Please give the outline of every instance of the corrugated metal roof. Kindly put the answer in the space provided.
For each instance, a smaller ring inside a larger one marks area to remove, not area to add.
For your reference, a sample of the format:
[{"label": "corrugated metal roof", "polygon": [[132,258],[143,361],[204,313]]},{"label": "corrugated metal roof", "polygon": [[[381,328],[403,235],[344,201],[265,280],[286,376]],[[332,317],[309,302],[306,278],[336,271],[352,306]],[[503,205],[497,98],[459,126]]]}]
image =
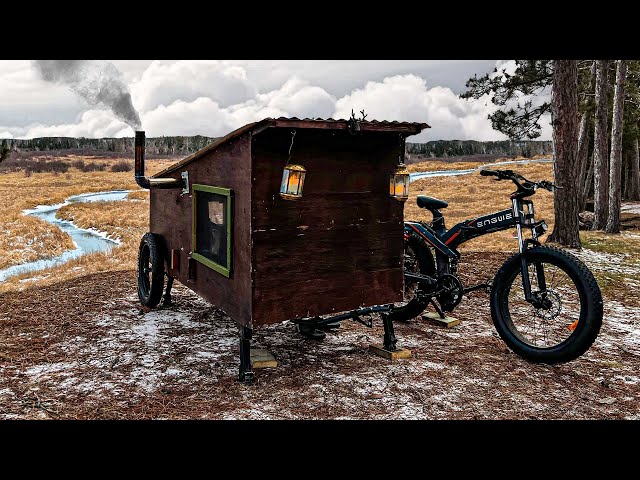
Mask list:
[{"label": "corrugated metal roof", "polygon": [[[362,124],[374,124],[387,125],[420,127],[422,129],[431,127],[423,122],[407,122],[378,120],[374,119],[370,120],[358,121]],[[317,117],[318,118],[308,118],[300,119],[296,117],[280,117],[275,119],[269,118],[264,120],[291,121],[301,121],[316,122],[323,123],[321,122],[330,123],[335,122],[337,123],[348,122],[350,119],[337,119],[329,118],[325,119]]]},{"label": "corrugated metal roof", "polygon": [[[280,117],[278,118],[266,118],[260,121],[245,125],[216,140],[202,149],[183,159],[153,176],[155,178],[174,172],[223,144],[250,131],[257,133],[263,129],[273,127],[316,128],[344,130],[348,128],[349,119],[337,119],[307,118],[301,119],[294,117]],[[382,131],[404,133],[408,136],[420,133],[423,129],[430,128],[429,124],[417,122],[380,121],[370,120],[359,121],[361,131]]]}]

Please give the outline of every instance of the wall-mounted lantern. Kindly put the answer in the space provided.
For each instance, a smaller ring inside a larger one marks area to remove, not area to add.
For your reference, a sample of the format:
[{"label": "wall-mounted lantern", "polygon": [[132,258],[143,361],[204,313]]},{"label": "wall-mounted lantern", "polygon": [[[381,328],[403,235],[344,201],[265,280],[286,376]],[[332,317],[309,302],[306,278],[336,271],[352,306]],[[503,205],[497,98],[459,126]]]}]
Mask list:
[{"label": "wall-mounted lantern", "polygon": [[405,149],[405,137],[401,134],[399,134],[398,163],[395,171],[390,176],[390,196],[399,201],[403,202],[408,199],[409,191],[410,172],[406,168],[404,163]]},{"label": "wall-mounted lantern", "polygon": [[280,195],[283,199],[290,200],[296,200],[302,198],[304,182],[306,174],[306,169],[301,165],[289,163],[292,157],[292,151],[294,139],[296,131],[292,130],[291,144],[289,150],[289,156],[283,172],[282,180],[280,190]]},{"label": "wall-mounted lantern", "polygon": [[303,166],[294,164],[287,164],[283,171],[282,181],[280,189],[280,196],[285,199],[290,200],[295,200],[302,197],[304,180],[306,174],[306,170]]},{"label": "wall-mounted lantern", "polygon": [[400,162],[395,171],[390,177],[390,195],[398,201],[404,201],[408,200],[410,172],[406,168],[404,164]]}]

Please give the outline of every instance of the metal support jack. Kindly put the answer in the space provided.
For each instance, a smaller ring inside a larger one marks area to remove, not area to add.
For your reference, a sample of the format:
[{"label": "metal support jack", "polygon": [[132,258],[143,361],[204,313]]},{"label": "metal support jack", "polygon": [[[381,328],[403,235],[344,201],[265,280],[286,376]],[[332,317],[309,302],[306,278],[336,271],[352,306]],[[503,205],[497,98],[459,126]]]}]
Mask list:
[{"label": "metal support jack", "polygon": [[254,374],[251,363],[250,354],[250,343],[252,335],[252,328],[241,326],[239,330],[240,344],[240,367],[238,380],[242,383],[249,384],[253,382],[254,378]]},{"label": "metal support jack", "polygon": [[174,277],[168,275],[168,279],[164,296],[163,301],[163,306],[167,306],[171,305],[171,291],[173,283]]},{"label": "metal support jack", "polygon": [[383,321],[384,331],[384,339],[383,346],[385,350],[392,352],[397,350],[397,340],[394,333],[393,323],[389,314],[387,313],[382,313],[381,316]]},{"label": "metal support jack", "polygon": [[[341,314],[325,318],[319,317],[307,317],[293,320],[293,323],[298,325],[300,331],[305,330],[307,331],[317,329],[327,330],[339,327],[339,322],[348,319],[353,319],[369,327],[372,327],[372,322],[370,315],[377,312],[388,312],[392,310],[392,305],[376,305],[376,306],[360,308]],[[362,320],[361,316],[369,317],[368,320]]]}]

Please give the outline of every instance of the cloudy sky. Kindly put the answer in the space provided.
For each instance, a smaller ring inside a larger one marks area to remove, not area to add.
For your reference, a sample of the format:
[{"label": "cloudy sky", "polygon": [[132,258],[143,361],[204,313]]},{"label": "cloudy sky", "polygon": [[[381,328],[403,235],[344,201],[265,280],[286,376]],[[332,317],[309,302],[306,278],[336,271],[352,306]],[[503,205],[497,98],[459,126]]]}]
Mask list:
[{"label": "cloudy sky", "polygon": [[[428,122],[433,128],[409,139],[415,141],[448,139],[500,140],[506,137],[492,129],[487,115],[495,109],[488,98],[472,101],[458,99],[467,79],[475,74],[481,75],[513,62],[490,60],[457,61],[377,60],[346,61],[342,60],[239,60],[175,61],[113,60],[131,94],[133,106],[138,110],[146,136],[173,135],[193,135],[220,136],[247,123],[270,117],[287,116],[349,118],[352,108],[357,112],[364,109],[368,119]],[[133,130],[102,104],[89,102],[67,85],[45,80],[31,61],[0,60],[0,138],[29,138],[46,136],[99,137],[133,136]],[[550,130],[544,121],[542,139],[550,139]]]}]

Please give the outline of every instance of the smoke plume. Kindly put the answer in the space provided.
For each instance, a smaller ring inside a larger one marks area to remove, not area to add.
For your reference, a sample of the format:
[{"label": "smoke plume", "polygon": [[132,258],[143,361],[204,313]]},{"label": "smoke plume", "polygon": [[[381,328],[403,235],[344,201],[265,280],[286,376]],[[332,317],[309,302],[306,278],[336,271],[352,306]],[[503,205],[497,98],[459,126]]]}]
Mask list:
[{"label": "smoke plume", "polygon": [[132,103],[129,91],[122,74],[114,64],[104,60],[37,60],[33,62],[43,79],[47,81],[66,85],[92,105],[101,104],[110,108],[115,115],[135,130],[140,130],[141,126],[140,118]]}]

